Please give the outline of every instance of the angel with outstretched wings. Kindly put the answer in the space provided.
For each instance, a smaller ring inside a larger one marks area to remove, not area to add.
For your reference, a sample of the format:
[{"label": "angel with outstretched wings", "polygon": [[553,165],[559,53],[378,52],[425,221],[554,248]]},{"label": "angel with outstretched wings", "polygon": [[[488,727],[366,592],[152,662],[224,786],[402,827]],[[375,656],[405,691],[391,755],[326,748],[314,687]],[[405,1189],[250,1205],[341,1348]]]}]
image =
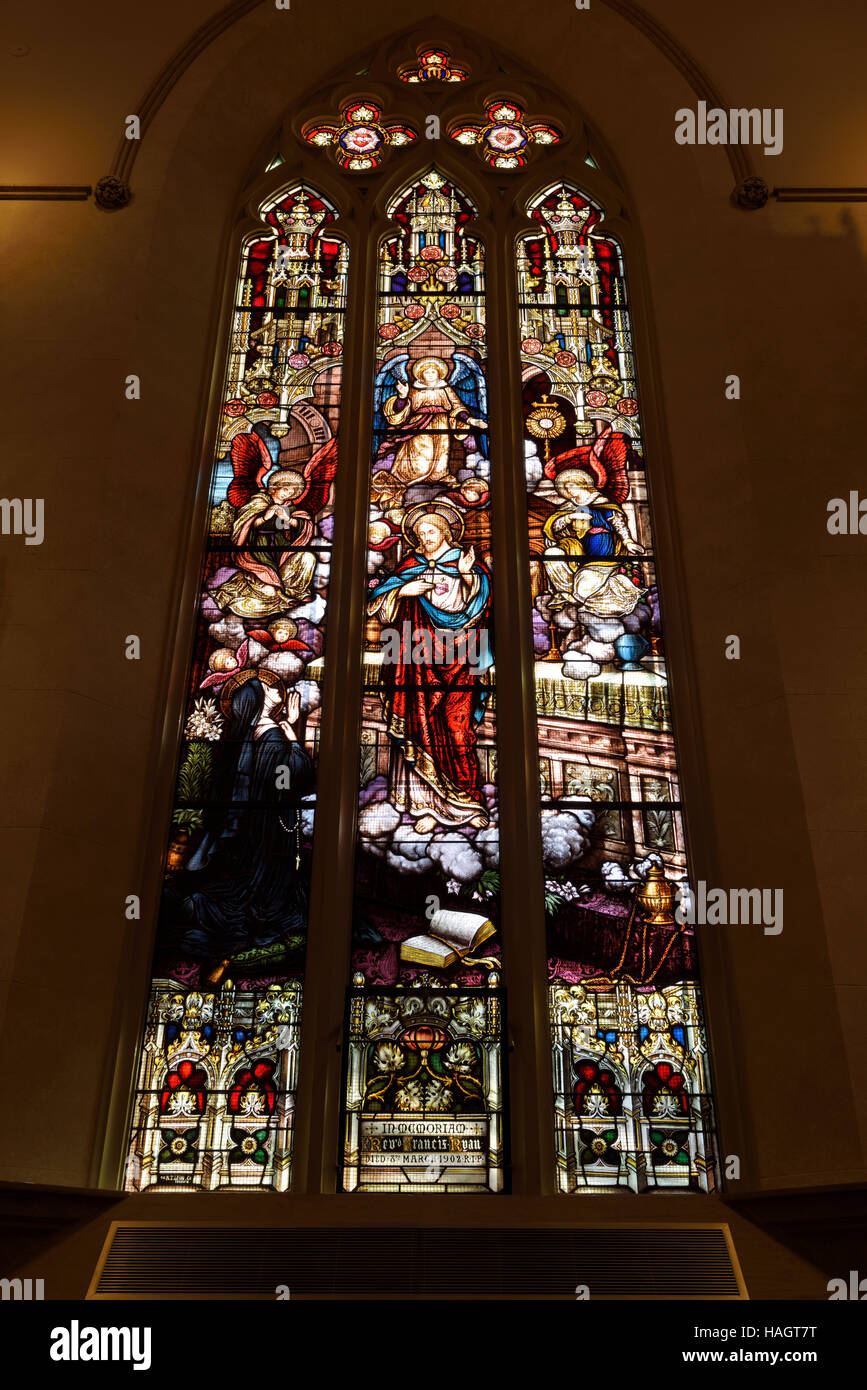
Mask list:
[{"label": "angel with outstretched wings", "polygon": [[237,549],[237,572],[212,593],[218,606],[243,618],[257,620],[272,617],[304,601],[312,581],[316,563],[314,554],[305,549],[313,537],[317,517],[327,504],[337,465],[337,442],[334,437],[315,451],[302,469],[279,469],[271,472],[272,460],[258,434],[237,436],[232,447],[233,480],[227,491],[227,498],[237,509],[231,537]]},{"label": "angel with outstretched wings", "polygon": [[630,445],[627,437],[608,426],[592,444],[564,452],[549,461],[544,469],[563,501],[548,517],[541,530],[548,543],[543,562],[549,584],[553,592],[548,604],[552,610],[572,604],[598,617],[618,617],[631,612],[643,591],[621,572],[622,556],[643,553],[643,546],[633,538],[623,506],[629,492],[627,467]]},{"label": "angel with outstretched wings", "polygon": [[454,352],[451,369],[444,359],[430,355],[410,362],[408,353],[388,360],[377,375],[375,386],[375,432],[377,468],[374,473],[375,491],[401,491],[410,484],[422,482],[446,483],[467,457],[466,441],[473,435],[480,453],[487,458],[486,390],[482,368],[466,353]]}]

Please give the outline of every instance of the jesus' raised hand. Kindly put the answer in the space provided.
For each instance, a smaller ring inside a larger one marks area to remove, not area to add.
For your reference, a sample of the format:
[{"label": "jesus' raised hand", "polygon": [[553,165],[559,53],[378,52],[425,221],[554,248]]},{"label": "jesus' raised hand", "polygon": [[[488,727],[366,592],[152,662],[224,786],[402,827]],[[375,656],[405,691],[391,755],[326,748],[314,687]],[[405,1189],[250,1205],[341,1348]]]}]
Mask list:
[{"label": "jesus' raised hand", "polygon": [[468,550],[462,554],[458,561],[458,568],[462,576],[466,578],[470,578],[475,560],[475,556],[474,547],[470,546]]}]

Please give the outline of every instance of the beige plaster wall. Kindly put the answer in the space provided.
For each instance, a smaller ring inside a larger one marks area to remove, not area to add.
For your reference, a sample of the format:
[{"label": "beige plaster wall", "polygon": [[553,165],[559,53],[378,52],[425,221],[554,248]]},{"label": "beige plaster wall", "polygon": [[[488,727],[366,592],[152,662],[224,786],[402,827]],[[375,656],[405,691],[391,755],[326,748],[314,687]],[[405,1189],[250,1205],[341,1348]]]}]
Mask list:
[{"label": "beige plaster wall", "polygon": [[[131,207],[108,216],[89,203],[0,204],[7,358],[3,374],[3,494],[45,497],[47,534],[41,548],[0,537],[3,827],[0,1045],[15,1104],[4,1107],[3,1178],[85,1185],[95,1174],[111,1087],[122,1015],[144,987],[135,940],[151,931],[159,867],[143,862],[145,836],[168,815],[163,712],[181,701],[171,661],[202,441],[222,282],[239,192],[284,109],[342,59],[349,79],[357,53],[429,12],[417,4],[328,7],[298,0],[287,13],[262,5],[214,41],[172,88],[137,156]],[[865,205],[774,204],[748,215],[728,205],[733,176],[724,150],[676,146],[673,111],[697,99],[668,57],[601,0],[579,13],[566,0],[538,5],[440,2],[441,17],[491,35],[575,97],[615,152],[643,233],[671,454],[669,464],[692,646],[690,673],[707,774],[685,791],[714,831],[695,867],[711,883],[785,889],[785,931],[778,937],[732,927],[723,944],[727,1002],[707,979],[716,1053],[739,1078],[749,1187],[844,1183],[864,1175],[867,966],[859,889],[865,825],[863,706],[867,676],[862,615],[867,594],[867,537],[829,537],[825,504],[865,478],[859,430],[863,379]],[[205,2],[126,9],[93,0],[82,7],[14,8],[6,27],[4,97],[16,136],[3,155],[7,183],[92,183],[106,171],[123,125],[157,70],[216,7]],[[715,7],[663,0],[647,8],[704,67],[731,104],[785,108],[785,152],[753,163],[771,185],[854,184],[864,179],[867,124],[861,75],[865,20],[860,5],[731,4]],[[130,929],[122,903],[134,891],[146,897],[144,920]],[[142,400],[124,401],[124,377],[141,375]],[[126,634],[142,637],[142,661],[124,660]],[[725,635],[742,637],[741,662],[724,660]],[[742,400],[724,400],[724,377],[741,375]]]}]

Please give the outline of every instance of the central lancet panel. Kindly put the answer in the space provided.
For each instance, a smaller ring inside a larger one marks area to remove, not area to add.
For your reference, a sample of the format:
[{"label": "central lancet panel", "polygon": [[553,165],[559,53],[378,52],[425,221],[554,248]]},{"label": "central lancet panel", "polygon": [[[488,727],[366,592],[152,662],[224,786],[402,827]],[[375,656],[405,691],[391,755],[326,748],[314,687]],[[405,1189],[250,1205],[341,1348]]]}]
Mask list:
[{"label": "central lancet panel", "polygon": [[499,933],[499,860],[484,266],[483,246],[471,229],[475,210],[465,193],[434,169],[400,191],[388,209],[393,226],[380,246],[374,427],[370,476],[364,676],[351,989],[348,994],[343,1189],[453,1192],[503,1189],[505,1178],[502,1059],[503,1002]]}]

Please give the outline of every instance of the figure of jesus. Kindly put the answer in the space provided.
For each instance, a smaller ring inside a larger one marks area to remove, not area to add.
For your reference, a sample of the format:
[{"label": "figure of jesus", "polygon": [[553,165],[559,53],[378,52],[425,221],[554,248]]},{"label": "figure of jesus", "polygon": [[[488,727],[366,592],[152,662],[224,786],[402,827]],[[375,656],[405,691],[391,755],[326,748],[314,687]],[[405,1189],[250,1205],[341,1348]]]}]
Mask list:
[{"label": "figure of jesus", "polygon": [[[464,635],[474,628],[487,634],[491,603],[491,575],[469,547],[466,551],[454,542],[462,533],[463,521],[458,509],[447,503],[434,502],[411,508],[404,521],[404,533],[416,548],[370,595],[369,612],[400,631],[400,659],[382,666],[384,715],[392,746],[389,774],[389,799],[395,808],[416,817],[415,830],[427,835],[440,826],[486,826],[489,818],[482,790],[476,743],[476,728],[483,715],[485,694],[480,676],[493,663],[486,638],[483,658],[476,664],[468,663],[465,642],[455,641],[449,662],[440,660],[443,644],[436,637],[446,629]],[[419,659],[419,648],[434,657]]]}]

